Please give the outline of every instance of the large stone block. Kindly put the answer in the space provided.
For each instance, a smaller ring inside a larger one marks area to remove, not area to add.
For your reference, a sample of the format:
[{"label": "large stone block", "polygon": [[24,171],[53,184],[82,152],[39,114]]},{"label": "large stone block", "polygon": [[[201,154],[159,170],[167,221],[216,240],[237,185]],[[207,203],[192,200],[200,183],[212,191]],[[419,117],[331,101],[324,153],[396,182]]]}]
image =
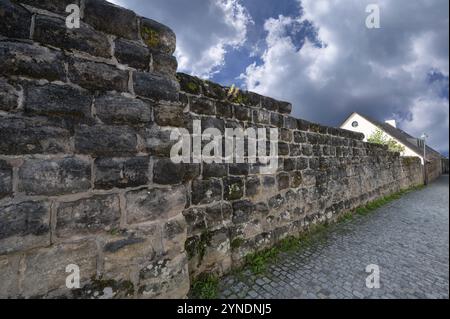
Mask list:
[{"label": "large stone block", "polygon": [[172,162],[171,158],[156,158],[153,165],[153,182],[159,184],[165,185],[176,184],[180,183],[184,180],[185,176],[185,167],[183,163],[176,164]]},{"label": "large stone block", "polygon": [[153,72],[165,76],[174,78],[177,70],[178,64],[177,59],[173,56],[168,54],[152,52],[152,62]]},{"label": "large stone block", "polygon": [[66,287],[66,278],[70,273],[65,272],[68,265],[75,265],[79,267],[80,272],[80,286],[82,287],[87,284],[96,276],[97,270],[97,247],[95,242],[85,241],[68,243],[32,251],[25,254],[23,280],[21,286],[21,296],[27,298],[59,298],[63,296],[70,297],[74,291]]},{"label": "large stone block", "polygon": [[71,86],[65,85],[48,84],[44,85],[29,84],[25,86],[25,111],[31,113],[47,115],[66,115],[76,117],[90,117],[92,99],[88,91],[75,88]]},{"label": "large stone block", "polygon": [[65,157],[67,158],[50,160],[46,159],[29,159],[25,160],[23,165],[19,168],[19,183],[18,187],[20,192],[24,192],[28,195],[58,195],[67,194],[85,191],[91,188],[91,165],[89,161],[75,157]]},{"label": "large stone block", "polygon": [[85,0],[84,20],[86,22],[98,30],[121,37],[134,40],[138,40],[138,22],[136,14],[133,11],[125,9],[103,0]]},{"label": "large stone block", "polygon": [[75,149],[79,152],[85,154],[92,154],[100,156],[122,156],[128,154],[133,154],[137,152],[137,135],[133,129],[123,126],[100,126],[102,125],[92,126],[82,125],[75,131]]},{"label": "large stone block", "polygon": [[184,208],[186,201],[186,191],[184,186],[176,186],[178,187],[160,188],[153,188],[134,191],[131,191],[126,194],[126,209],[127,223],[131,224],[159,220],[166,220],[181,213]]},{"label": "large stone block", "polygon": [[237,176],[233,177],[229,176],[231,177],[224,178],[223,181],[224,189],[224,193],[223,195],[225,200],[235,200],[240,199],[243,197],[244,193],[244,183],[242,178]]},{"label": "large stone block", "polygon": [[48,121],[28,118],[2,117],[0,121],[0,153],[8,155],[47,153],[61,153],[70,152],[71,148],[69,131],[65,129],[48,125]]},{"label": "large stone block", "polygon": [[56,236],[60,238],[68,238],[83,235],[94,234],[99,232],[115,230],[119,228],[120,216],[120,205],[118,195],[97,195],[90,198],[82,199],[72,202],[68,202],[60,203],[57,209],[56,224]]},{"label": "large stone block", "polygon": [[134,90],[136,94],[146,98],[150,98],[155,100],[178,101],[179,99],[179,86],[178,82],[162,76],[150,73],[144,72],[134,72],[133,74]]},{"label": "large stone block", "polygon": [[210,115],[214,115],[215,113],[215,103],[210,99],[205,98],[201,97],[192,97],[190,100],[190,111],[199,114]]},{"label": "large stone block", "polygon": [[210,203],[214,201],[218,201],[222,199],[222,185],[220,180],[216,179],[210,179],[208,180],[194,180],[192,183],[192,190],[191,194],[192,198],[192,204],[196,205],[199,204],[203,204]]},{"label": "large stone block", "polygon": [[151,19],[143,18],[141,20],[141,34],[142,38],[148,47],[153,50],[165,53],[170,55],[174,53],[176,46],[176,37],[174,33],[171,29],[166,26]]},{"label": "large stone block", "polygon": [[149,68],[151,56],[149,49],[135,42],[120,38],[115,40],[115,56],[119,62],[119,63],[124,64],[129,66],[140,70],[147,71]]},{"label": "large stone block", "polygon": [[104,189],[134,187],[148,184],[149,180],[149,157],[145,156],[137,156],[139,157],[123,158],[97,158],[94,163],[95,177],[94,186],[98,189]]},{"label": "large stone block", "polygon": [[8,83],[7,79],[0,78],[0,110],[5,111],[9,111],[13,110],[17,108],[19,103],[19,98],[20,94],[16,87],[12,84]]},{"label": "large stone block", "polygon": [[75,50],[87,53],[96,56],[107,58],[111,57],[111,46],[107,38],[102,34],[96,31],[88,25],[82,22],[80,24],[80,28],[71,29],[67,28],[65,19],[40,15],[37,15],[35,19],[35,27],[33,37],[34,40],[44,44],[51,45],[66,50]]},{"label": "large stone block", "polygon": [[87,89],[103,91],[110,91],[115,90],[121,92],[128,92],[128,85],[129,73],[119,69],[111,65],[76,58],[69,60],[69,68],[68,66],[69,77],[71,81]]},{"label": "large stone block", "polygon": [[172,130],[168,129],[165,130],[155,125],[148,128],[143,129],[140,133],[144,140],[146,149],[150,154],[163,156],[170,157],[170,152],[172,148],[178,141],[178,139],[171,140],[171,136]]},{"label": "large stone block", "polygon": [[7,0],[2,0],[0,4],[0,35],[2,35],[11,38],[24,38],[28,39],[30,36],[31,18],[31,14],[26,10],[22,7],[14,4]]},{"label": "large stone block", "polygon": [[6,204],[0,207],[0,255],[32,248],[50,245],[50,204],[42,201],[26,201],[28,202]]},{"label": "large stone block", "polygon": [[0,160],[0,199],[4,197],[12,194],[12,168],[6,161]]},{"label": "large stone block", "polygon": [[95,99],[95,112],[98,118],[106,124],[143,124],[151,122],[151,116],[152,106],[148,103],[138,99],[126,97],[118,94],[106,94]]},{"label": "large stone block", "polygon": [[160,104],[154,107],[154,113],[155,121],[158,125],[163,126],[182,127],[184,124],[184,115],[183,111],[184,107],[182,104]]},{"label": "large stone block", "polygon": [[62,54],[59,52],[43,47],[26,43],[14,42],[6,42],[0,42],[0,74],[7,75],[27,76],[32,78],[41,79],[46,79],[50,81],[54,81],[58,80],[65,81],[65,71],[63,63],[64,61]]}]

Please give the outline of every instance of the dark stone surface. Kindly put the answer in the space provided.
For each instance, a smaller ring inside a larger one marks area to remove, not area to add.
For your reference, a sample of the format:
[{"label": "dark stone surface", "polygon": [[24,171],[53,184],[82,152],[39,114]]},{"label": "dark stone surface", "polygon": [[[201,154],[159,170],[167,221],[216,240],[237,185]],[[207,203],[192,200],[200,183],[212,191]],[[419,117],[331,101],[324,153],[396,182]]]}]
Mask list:
[{"label": "dark stone surface", "polygon": [[227,175],[228,175],[228,166],[227,164],[217,163],[213,163],[207,164],[209,163],[203,163],[203,170],[202,172],[203,178],[218,177],[223,177]]},{"label": "dark stone surface", "polygon": [[19,99],[19,93],[17,89],[12,83],[8,83],[7,79],[0,78],[0,110],[5,111],[11,111],[17,108],[18,107]]},{"label": "dark stone surface", "polygon": [[108,91],[115,90],[121,92],[128,92],[128,80],[129,76],[128,72],[118,69],[113,66],[103,63],[94,62],[81,59],[75,58],[70,60],[69,65],[69,77],[71,81],[87,89],[103,91]]},{"label": "dark stone surface", "polygon": [[79,0],[60,0],[56,1],[52,0],[14,0],[14,2],[19,2],[30,6],[49,11],[53,13],[61,14],[62,15],[66,15],[66,7],[70,4],[79,4]]},{"label": "dark stone surface", "polygon": [[249,177],[247,178],[245,183],[246,187],[246,196],[250,196],[251,197],[256,195],[260,192],[259,191],[261,184],[259,177],[253,176],[255,177]]},{"label": "dark stone surface", "polygon": [[82,125],[75,131],[75,150],[83,154],[90,154],[102,156],[122,156],[128,154],[135,154],[137,151],[137,139],[136,132],[129,127],[121,126],[103,126],[99,125],[93,126]]},{"label": "dark stone surface", "polygon": [[216,104],[216,112],[217,116],[225,118],[232,118],[233,114],[233,104],[226,102],[220,101],[216,101],[215,106]]},{"label": "dark stone surface", "polygon": [[135,187],[148,184],[149,178],[149,158],[146,156],[138,156],[140,157],[122,158],[97,158],[94,163],[95,177],[94,186],[98,189],[110,189],[115,187],[120,188]]},{"label": "dark stone surface", "polygon": [[97,116],[104,124],[145,124],[151,122],[151,114],[152,106],[148,103],[139,99],[131,98],[116,94],[108,94],[95,98],[95,112]]},{"label": "dark stone surface", "polygon": [[289,188],[289,174],[287,173],[281,173],[277,175],[278,189],[281,190]]},{"label": "dark stone surface", "polygon": [[116,229],[119,227],[120,215],[120,208],[118,195],[97,195],[90,198],[82,199],[72,202],[61,203],[57,209],[56,224],[56,235],[61,238],[68,238],[72,236],[83,234],[83,235]]},{"label": "dark stone surface", "polygon": [[54,84],[38,85],[30,84],[25,86],[25,111],[31,113],[45,115],[59,115],[77,117],[90,117],[92,98],[87,91],[78,89],[67,85],[58,85]]},{"label": "dark stone surface", "polygon": [[190,111],[199,114],[210,115],[214,115],[215,113],[215,107],[214,102],[210,99],[205,98],[191,97],[190,100]]},{"label": "dark stone surface", "polygon": [[70,144],[69,140],[70,136],[70,132],[62,128],[49,126],[48,121],[28,118],[4,117],[0,121],[0,153],[7,155],[29,154],[46,153],[64,153],[70,151]]},{"label": "dark stone surface", "polygon": [[96,56],[107,58],[111,57],[111,46],[107,38],[102,34],[96,31],[88,25],[82,22],[80,24],[80,28],[69,29],[66,25],[66,21],[64,19],[40,15],[37,15],[35,19],[35,27],[33,37],[34,40],[45,44],[61,48],[67,50],[77,50]]},{"label": "dark stone surface", "polygon": [[133,73],[134,90],[136,94],[144,97],[149,98],[156,100],[177,101],[179,100],[179,93],[178,95],[179,87],[178,82],[160,76],[155,74],[140,72]]},{"label": "dark stone surface", "polygon": [[91,167],[89,161],[74,157],[67,157],[62,159],[49,160],[33,159],[27,159],[19,170],[19,191],[24,192],[28,195],[58,195],[67,194],[85,191],[91,188]]},{"label": "dark stone surface", "polygon": [[2,35],[11,38],[17,38],[28,39],[30,36],[31,18],[31,14],[21,6],[15,4],[8,0],[2,0],[0,4],[0,35]]},{"label": "dark stone surface", "polygon": [[233,213],[232,220],[234,224],[239,224],[244,223],[249,221],[254,210],[254,205],[251,201],[245,200],[240,200],[242,201],[237,201],[232,204],[233,208]]},{"label": "dark stone surface", "polygon": [[54,81],[58,80],[65,81],[65,72],[63,62],[64,60],[62,54],[58,52],[44,47],[36,46],[27,43],[11,42],[0,42],[0,74],[7,75],[27,76],[32,78],[41,79],[46,79],[50,81]]},{"label": "dark stone surface", "polygon": [[146,71],[149,69],[150,59],[151,57],[149,49],[135,42],[120,38],[115,40],[115,56],[119,62],[119,63],[127,65],[134,68]]},{"label": "dark stone surface", "polygon": [[138,22],[136,14],[132,11],[115,5],[106,1],[100,0],[85,0],[84,21],[86,22],[98,30],[121,37],[133,40],[138,40]]},{"label": "dark stone surface", "polygon": [[151,155],[156,155],[170,157],[170,152],[172,147],[176,144],[178,140],[171,140],[170,138],[171,134],[171,130],[162,130],[157,126],[151,126],[151,127],[143,129],[140,133],[144,140],[146,149]]},{"label": "dark stone surface", "polygon": [[6,161],[2,160],[0,160],[0,199],[11,194],[12,192],[12,168]]},{"label": "dark stone surface", "polygon": [[38,236],[46,234],[49,232],[49,204],[42,201],[28,201],[20,203],[12,203],[0,207],[0,240],[13,236],[24,236],[31,235]]},{"label": "dark stone surface", "polygon": [[222,186],[220,180],[216,179],[211,179],[207,180],[192,180],[192,202],[194,205],[201,204],[211,203],[211,202],[220,200],[222,197]]},{"label": "dark stone surface", "polygon": [[176,184],[180,183],[184,180],[185,174],[184,164],[174,164],[170,158],[158,158],[154,160],[153,169],[153,182],[159,184],[165,185]]},{"label": "dark stone surface", "polygon": [[234,105],[234,110],[235,118],[240,121],[250,121],[252,120],[252,116],[251,109],[247,107],[239,105]]}]

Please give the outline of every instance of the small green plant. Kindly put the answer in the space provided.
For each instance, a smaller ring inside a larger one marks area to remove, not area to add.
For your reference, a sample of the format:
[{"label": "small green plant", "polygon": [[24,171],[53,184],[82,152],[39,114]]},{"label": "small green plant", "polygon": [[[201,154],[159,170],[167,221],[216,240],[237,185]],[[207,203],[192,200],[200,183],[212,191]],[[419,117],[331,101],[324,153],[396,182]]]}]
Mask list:
[{"label": "small green plant", "polygon": [[232,249],[236,249],[240,247],[244,242],[244,239],[242,238],[235,238],[231,243],[230,245]]},{"label": "small green plant", "polygon": [[193,282],[191,288],[191,293],[194,298],[201,299],[213,299],[217,298],[218,293],[219,279],[217,275],[205,273],[200,275]]},{"label": "small green plant", "polygon": [[387,145],[389,150],[393,152],[397,152],[402,153],[405,151],[405,147],[400,144],[393,139],[387,136],[384,132],[379,129],[378,129],[369,137],[368,137],[367,141],[371,143],[379,144],[383,145]]},{"label": "small green plant", "polygon": [[254,274],[259,274],[265,272],[269,263],[275,261],[277,257],[279,252],[276,247],[271,248],[247,255],[245,258],[245,262],[247,266],[251,269]]},{"label": "small green plant", "polygon": [[160,41],[159,34],[154,30],[144,26],[142,29],[142,34],[144,41],[149,47],[153,48],[157,47],[160,43]]}]

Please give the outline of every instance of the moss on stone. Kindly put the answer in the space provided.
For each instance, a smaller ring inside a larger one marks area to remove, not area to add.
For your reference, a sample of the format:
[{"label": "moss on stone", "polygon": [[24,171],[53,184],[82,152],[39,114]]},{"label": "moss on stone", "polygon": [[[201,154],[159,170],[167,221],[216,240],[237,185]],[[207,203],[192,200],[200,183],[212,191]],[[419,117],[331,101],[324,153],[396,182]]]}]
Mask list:
[{"label": "moss on stone", "polygon": [[231,243],[230,245],[232,249],[236,249],[238,248],[245,242],[243,238],[235,238]]},{"label": "moss on stone", "polygon": [[151,48],[157,48],[160,44],[160,37],[157,31],[154,30],[146,26],[143,26],[141,31],[142,37],[147,46]]}]

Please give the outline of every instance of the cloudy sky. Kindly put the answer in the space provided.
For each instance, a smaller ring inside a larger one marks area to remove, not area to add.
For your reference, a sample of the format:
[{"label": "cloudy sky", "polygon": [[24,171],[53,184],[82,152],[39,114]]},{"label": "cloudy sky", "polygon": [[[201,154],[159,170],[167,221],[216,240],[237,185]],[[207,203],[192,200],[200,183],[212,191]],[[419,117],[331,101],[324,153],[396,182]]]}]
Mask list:
[{"label": "cloudy sky", "polygon": [[[161,22],[172,28],[177,35],[177,55],[180,71],[210,79],[225,85],[235,84],[244,89],[292,102],[294,116],[337,127],[353,110],[381,120],[396,119],[399,127],[417,137],[424,131],[430,136],[429,145],[448,155],[449,143],[449,0],[220,0],[113,0],[118,4]],[[366,6],[375,3],[380,7],[380,29],[367,29],[365,22],[367,17]]]}]

